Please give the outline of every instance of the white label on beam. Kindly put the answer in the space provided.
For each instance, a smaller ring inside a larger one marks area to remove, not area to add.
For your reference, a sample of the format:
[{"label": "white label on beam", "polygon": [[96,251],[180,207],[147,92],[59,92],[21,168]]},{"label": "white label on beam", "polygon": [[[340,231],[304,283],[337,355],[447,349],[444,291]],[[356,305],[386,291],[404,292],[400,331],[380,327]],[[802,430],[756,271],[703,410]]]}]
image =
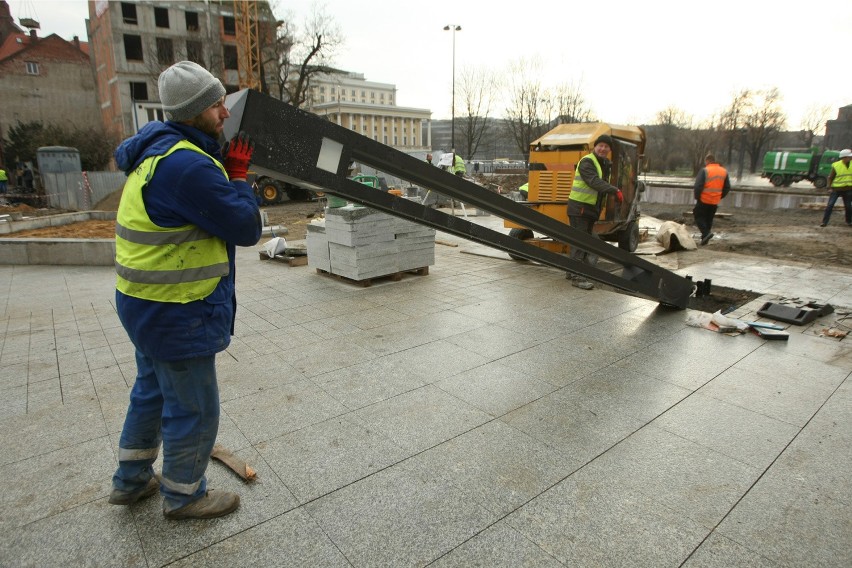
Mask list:
[{"label": "white label on beam", "polygon": [[342,155],[343,145],[337,142],[327,138],[323,138],[321,147],[316,166],[318,168],[333,173],[337,173]]}]

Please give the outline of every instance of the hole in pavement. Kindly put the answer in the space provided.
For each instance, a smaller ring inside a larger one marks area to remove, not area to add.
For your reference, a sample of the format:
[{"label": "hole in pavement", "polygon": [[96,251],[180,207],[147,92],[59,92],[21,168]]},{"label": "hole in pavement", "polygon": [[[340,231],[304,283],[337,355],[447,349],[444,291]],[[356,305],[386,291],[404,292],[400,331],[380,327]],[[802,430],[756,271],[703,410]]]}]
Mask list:
[{"label": "hole in pavement", "polygon": [[712,285],[710,294],[699,297],[691,297],[689,300],[688,308],[709,313],[714,313],[720,310],[725,313],[748,303],[763,295],[760,293],[746,290],[742,290]]}]

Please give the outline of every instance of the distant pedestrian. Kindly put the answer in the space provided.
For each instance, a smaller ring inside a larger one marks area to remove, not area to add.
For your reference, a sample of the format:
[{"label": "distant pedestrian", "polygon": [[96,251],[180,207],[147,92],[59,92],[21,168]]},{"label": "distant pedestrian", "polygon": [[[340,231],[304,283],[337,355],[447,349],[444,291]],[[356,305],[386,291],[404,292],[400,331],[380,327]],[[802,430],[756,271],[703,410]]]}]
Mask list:
[{"label": "distant pedestrian", "polygon": [[840,159],[834,162],[827,181],[827,186],[831,191],[829,198],[820,227],[826,227],[828,223],[835,204],[839,198],[842,198],[845,211],[845,219],[847,226],[852,226],[852,165],[849,164],[852,160],[852,150],[848,149],[842,149],[839,155]]},{"label": "distant pedestrian", "polygon": [[0,167],[0,194],[6,194],[7,190],[8,177],[5,169]]},{"label": "distant pedestrian", "polygon": [[27,166],[23,169],[22,179],[24,187],[26,192],[32,192],[34,189],[34,176],[33,172],[31,168]]},{"label": "distant pedestrian", "polygon": [[480,163],[478,162],[474,162],[474,171],[477,175],[479,173],[480,169]]},{"label": "distant pedestrian", "polygon": [[705,158],[705,167],[701,169],[696,178],[694,185],[694,195],[696,202],[693,212],[695,222],[701,234],[700,245],[706,245],[715,235],[711,232],[714,218],[720,201],[727,195],[731,187],[727,170],[719,164],[713,154],[708,154]]},{"label": "distant pedestrian", "polygon": [[433,156],[431,153],[427,153],[426,158],[427,164],[428,162],[431,166],[433,163]]}]

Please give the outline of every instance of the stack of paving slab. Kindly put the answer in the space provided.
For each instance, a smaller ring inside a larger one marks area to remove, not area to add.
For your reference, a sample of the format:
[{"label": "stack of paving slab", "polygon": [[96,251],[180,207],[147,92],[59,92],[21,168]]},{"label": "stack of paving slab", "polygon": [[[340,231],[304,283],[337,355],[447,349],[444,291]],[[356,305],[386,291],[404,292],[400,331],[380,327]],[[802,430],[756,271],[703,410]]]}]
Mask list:
[{"label": "stack of paving slab", "polygon": [[435,230],[367,207],[348,205],[340,208],[326,208],[324,224],[310,224],[307,228],[307,249],[309,266],[356,281],[380,277],[427,267],[435,263]]}]

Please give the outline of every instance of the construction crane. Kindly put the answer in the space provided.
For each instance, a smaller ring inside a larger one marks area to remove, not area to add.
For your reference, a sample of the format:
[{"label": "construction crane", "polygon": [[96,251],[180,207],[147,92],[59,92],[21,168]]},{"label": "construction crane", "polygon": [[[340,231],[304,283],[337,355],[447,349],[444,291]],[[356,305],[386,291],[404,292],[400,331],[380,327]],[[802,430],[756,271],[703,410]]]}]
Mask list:
[{"label": "construction crane", "polygon": [[239,89],[247,88],[261,91],[261,65],[258,8],[258,2],[253,0],[234,0],[234,15],[236,27],[237,47],[240,54],[239,75]]}]

